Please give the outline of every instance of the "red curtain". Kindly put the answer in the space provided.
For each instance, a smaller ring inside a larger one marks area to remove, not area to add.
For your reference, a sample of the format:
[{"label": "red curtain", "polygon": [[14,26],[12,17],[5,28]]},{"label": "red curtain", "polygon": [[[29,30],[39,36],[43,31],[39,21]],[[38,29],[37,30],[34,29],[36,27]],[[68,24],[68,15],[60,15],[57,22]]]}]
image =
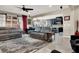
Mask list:
[{"label": "red curtain", "polygon": [[27,30],[27,16],[23,15],[22,14],[23,24],[23,29],[25,33]]}]

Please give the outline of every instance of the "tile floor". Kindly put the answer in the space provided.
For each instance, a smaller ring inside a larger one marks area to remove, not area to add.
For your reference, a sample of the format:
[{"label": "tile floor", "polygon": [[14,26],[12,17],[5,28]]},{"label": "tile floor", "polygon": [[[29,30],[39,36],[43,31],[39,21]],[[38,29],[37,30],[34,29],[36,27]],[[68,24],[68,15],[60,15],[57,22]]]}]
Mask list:
[{"label": "tile floor", "polygon": [[63,53],[72,53],[73,51],[70,44],[70,40],[69,42],[70,38],[68,37],[63,37],[62,35],[58,34],[55,35],[55,40],[51,43],[50,43],[45,47],[36,52],[37,53],[49,53],[53,50],[57,50]]}]

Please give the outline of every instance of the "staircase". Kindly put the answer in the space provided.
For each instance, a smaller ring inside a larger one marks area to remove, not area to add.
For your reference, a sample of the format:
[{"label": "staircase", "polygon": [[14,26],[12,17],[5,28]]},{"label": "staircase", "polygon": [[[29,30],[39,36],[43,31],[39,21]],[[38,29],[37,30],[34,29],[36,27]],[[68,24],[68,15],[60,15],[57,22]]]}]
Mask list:
[{"label": "staircase", "polygon": [[21,31],[17,30],[19,29],[13,28],[0,27],[0,41],[3,41],[12,39],[21,38],[21,36],[22,38]]}]

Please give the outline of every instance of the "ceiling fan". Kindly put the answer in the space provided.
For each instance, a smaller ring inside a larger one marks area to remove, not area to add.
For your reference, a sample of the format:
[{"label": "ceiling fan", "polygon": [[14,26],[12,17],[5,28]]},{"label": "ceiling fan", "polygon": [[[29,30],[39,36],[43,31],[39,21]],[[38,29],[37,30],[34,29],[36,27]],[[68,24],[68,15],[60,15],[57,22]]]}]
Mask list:
[{"label": "ceiling fan", "polygon": [[24,11],[25,11],[27,12],[35,9],[31,8],[26,8],[24,4],[22,7],[23,8],[17,7],[23,10]]}]

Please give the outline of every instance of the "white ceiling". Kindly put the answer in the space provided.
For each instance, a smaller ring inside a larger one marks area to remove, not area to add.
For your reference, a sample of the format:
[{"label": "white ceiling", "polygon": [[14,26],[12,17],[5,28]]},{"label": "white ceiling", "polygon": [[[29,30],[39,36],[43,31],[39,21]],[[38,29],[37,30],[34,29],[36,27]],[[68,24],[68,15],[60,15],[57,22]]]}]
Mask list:
[{"label": "white ceiling", "polygon": [[[28,13],[18,8],[18,7],[22,7],[22,5],[0,5],[0,10],[7,12],[5,11],[9,12],[14,13],[21,15],[26,15],[30,14],[30,16],[34,16],[46,13],[51,12],[58,10],[60,10],[60,5],[52,5],[52,7],[49,7],[49,5],[25,5],[26,8],[33,8],[34,10],[33,11],[29,11]],[[67,6],[63,6],[63,9],[69,7]]]}]

